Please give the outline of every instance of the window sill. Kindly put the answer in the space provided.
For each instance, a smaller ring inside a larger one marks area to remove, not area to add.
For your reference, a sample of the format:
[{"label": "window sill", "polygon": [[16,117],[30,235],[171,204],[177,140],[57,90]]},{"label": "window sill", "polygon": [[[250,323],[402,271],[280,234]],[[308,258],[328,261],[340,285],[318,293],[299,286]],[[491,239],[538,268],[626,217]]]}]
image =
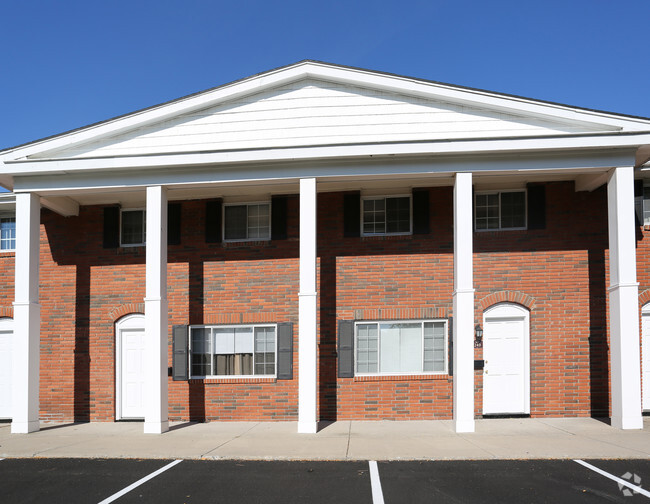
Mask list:
[{"label": "window sill", "polygon": [[450,375],[446,374],[438,374],[434,375],[378,375],[356,376],[353,379],[354,382],[365,382],[388,381],[419,381],[446,380],[450,379]]},{"label": "window sill", "polygon": [[197,384],[201,383],[206,384],[244,384],[267,383],[276,383],[278,378],[272,377],[227,377],[219,378],[211,377],[209,378],[191,378],[189,381],[190,384]]},{"label": "window sill", "polygon": [[15,250],[0,250],[0,257],[15,257]]},{"label": "window sill", "polygon": [[406,233],[402,234],[398,234],[376,235],[361,235],[362,241],[373,241],[396,240],[410,240],[414,237],[412,233]]}]

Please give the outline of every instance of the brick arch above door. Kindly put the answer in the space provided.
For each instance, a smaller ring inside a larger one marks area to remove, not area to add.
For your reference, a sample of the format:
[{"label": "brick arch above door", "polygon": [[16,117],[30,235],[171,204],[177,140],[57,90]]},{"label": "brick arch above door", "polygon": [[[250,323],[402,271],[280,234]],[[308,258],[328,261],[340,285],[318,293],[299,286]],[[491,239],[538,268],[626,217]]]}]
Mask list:
[{"label": "brick arch above door", "polygon": [[517,291],[500,291],[498,292],[492,293],[479,300],[478,305],[479,310],[482,312],[494,305],[507,302],[517,304],[526,308],[531,312],[535,305],[535,299],[527,294]]}]

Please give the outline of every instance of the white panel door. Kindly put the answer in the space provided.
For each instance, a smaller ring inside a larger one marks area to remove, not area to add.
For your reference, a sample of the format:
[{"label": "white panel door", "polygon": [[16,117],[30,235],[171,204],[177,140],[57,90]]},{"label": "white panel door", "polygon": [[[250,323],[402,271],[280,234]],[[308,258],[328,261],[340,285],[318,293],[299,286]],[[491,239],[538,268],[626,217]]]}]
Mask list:
[{"label": "white panel door", "polygon": [[643,356],[642,367],[643,399],[643,410],[650,410],[650,313],[644,313],[649,310],[644,305],[643,310],[644,311],[641,324],[643,336],[641,351]]},{"label": "white panel door", "polygon": [[522,414],[529,413],[529,397],[527,343],[526,318],[521,316],[516,318],[486,318],[484,325],[484,347],[483,351],[484,359],[483,392],[483,414]]},{"label": "white panel door", "polygon": [[[12,403],[12,363],[13,357],[12,352],[13,344],[12,346],[13,331],[9,330],[0,330],[0,418],[4,419],[8,419],[12,417],[11,407]],[[0,324],[2,328],[9,323]]]},{"label": "white panel door", "polygon": [[144,387],[145,377],[144,373],[145,351],[145,334],[144,329],[136,329],[131,328],[120,330],[121,346],[121,419],[140,419],[144,418]]}]

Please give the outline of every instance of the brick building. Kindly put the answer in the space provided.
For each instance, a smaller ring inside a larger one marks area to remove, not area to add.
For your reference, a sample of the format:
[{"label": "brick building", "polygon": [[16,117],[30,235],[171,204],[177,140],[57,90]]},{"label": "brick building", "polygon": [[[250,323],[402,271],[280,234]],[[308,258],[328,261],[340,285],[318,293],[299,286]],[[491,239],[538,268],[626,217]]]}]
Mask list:
[{"label": "brick building", "polygon": [[12,418],[12,432],[34,432],[42,421],[108,421],[143,418],[145,432],[166,432],[169,420],[296,420],[299,432],[316,432],[318,421],[344,419],[453,419],[456,431],[473,431],[475,417],[491,415],[610,416],[616,428],[642,428],[642,408],[650,409],[650,366],[650,338],[642,352],[646,310],[650,319],[650,257],[644,211],[644,165],[650,168],[650,119],[618,115],[365,70],[305,61],[54,137],[0,151],[0,183],[15,193],[0,197],[0,417]]}]

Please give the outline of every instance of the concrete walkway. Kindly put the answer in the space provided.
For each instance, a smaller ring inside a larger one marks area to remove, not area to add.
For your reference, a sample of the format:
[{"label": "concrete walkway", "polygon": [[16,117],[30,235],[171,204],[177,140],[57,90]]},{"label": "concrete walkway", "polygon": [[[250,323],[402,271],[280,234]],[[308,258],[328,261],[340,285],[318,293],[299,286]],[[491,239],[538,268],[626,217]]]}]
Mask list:
[{"label": "concrete walkway", "polygon": [[143,423],[44,424],[39,432],[28,434],[10,434],[10,424],[0,424],[0,458],[48,457],[53,458],[143,458],[301,460],[405,460],[587,458],[650,458],[650,417],[644,417],[644,430],[630,431],[617,430],[602,422],[592,418],[552,419],[502,419],[476,420],[476,433],[455,434],[451,421],[369,422],[341,421],[325,426],[316,434],[297,434],[295,422],[244,422],[174,423],[169,432],[162,435],[143,434]]}]

